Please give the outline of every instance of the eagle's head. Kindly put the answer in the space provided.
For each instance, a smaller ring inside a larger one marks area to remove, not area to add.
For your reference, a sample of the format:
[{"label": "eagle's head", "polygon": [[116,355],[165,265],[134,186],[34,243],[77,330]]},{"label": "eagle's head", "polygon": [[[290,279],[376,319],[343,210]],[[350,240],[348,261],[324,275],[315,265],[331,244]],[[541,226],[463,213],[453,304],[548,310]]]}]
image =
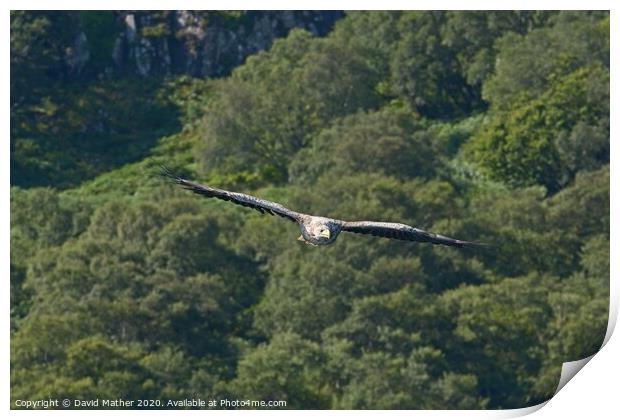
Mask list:
[{"label": "eagle's head", "polygon": [[313,245],[325,245],[331,243],[336,240],[336,238],[340,232],[341,226],[333,220],[325,218],[313,217],[310,221],[301,225],[302,235],[297,239]]}]

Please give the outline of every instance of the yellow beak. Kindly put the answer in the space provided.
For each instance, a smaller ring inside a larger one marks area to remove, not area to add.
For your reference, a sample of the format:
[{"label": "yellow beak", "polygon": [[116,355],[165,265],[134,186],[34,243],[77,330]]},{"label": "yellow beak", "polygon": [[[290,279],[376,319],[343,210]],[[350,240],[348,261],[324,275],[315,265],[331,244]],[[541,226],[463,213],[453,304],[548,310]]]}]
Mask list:
[{"label": "yellow beak", "polygon": [[330,232],[329,230],[325,230],[323,231],[318,235],[321,237],[323,237],[327,239],[330,239]]}]

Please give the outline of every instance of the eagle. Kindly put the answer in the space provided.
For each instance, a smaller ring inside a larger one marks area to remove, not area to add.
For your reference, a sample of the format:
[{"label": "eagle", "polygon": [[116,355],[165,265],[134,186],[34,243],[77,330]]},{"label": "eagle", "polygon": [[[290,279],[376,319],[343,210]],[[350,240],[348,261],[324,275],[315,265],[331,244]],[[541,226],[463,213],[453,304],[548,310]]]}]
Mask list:
[{"label": "eagle", "polygon": [[162,166],[161,175],[169,179],[174,183],[196,194],[210,198],[215,198],[253,209],[263,214],[276,215],[282,217],[298,224],[301,230],[301,234],[297,239],[311,245],[319,246],[333,243],[341,232],[350,232],[358,234],[367,234],[380,237],[450,246],[460,248],[484,245],[480,243],[464,241],[425,231],[405,224],[369,221],[346,221],[300,213],[289,209],[278,203],[266,200],[245,194],[199,184],[180,177],[171,172],[167,167]]}]

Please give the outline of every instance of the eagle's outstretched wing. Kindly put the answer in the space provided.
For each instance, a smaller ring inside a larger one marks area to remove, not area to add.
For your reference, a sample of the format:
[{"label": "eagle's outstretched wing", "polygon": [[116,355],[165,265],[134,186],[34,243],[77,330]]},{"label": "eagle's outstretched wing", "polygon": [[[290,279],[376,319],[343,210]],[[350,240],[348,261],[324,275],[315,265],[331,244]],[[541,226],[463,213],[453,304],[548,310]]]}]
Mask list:
[{"label": "eagle's outstretched wing", "polygon": [[274,214],[288,219],[294,222],[299,222],[301,214],[288,209],[280,204],[266,200],[261,199],[253,196],[198,184],[179,177],[174,174],[167,168],[162,166],[162,170],[161,175],[171,179],[175,183],[190,191],[203,196],[216,198],[254,209],[262,213]]},{"label": "eagle's outstretched wing", "polygon": [[375,236],[411,241],[426,242],[457,247],[479,246],[484,244],[469,242],[451,238],[444,236],[427,232],[404,224],[396,223],[375,222],[367,221],[358,221],[356,222],[344,222],[342,226],[342,231],[346,231],[361,234],[369,234]]}]

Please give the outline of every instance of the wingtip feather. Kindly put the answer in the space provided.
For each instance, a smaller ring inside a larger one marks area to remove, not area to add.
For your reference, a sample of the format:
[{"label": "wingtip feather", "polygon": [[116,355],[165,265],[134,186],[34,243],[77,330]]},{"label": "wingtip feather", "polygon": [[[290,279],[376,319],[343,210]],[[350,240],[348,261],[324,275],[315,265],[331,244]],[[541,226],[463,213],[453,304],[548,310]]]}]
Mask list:
[{"label": "wingtip feather", "polygon": [[488,243],[477,242],[461,241],[462,242],[461,247],[466,248],[477,248],[488,249],[492,248],[492,245]]},{"label": "wingtip feather", "polygon": [[166,166],[162,164],[160,164],[160,169],[159,176],[160,176],[176,184],[180,184],[183,180],[173,172]]}]

